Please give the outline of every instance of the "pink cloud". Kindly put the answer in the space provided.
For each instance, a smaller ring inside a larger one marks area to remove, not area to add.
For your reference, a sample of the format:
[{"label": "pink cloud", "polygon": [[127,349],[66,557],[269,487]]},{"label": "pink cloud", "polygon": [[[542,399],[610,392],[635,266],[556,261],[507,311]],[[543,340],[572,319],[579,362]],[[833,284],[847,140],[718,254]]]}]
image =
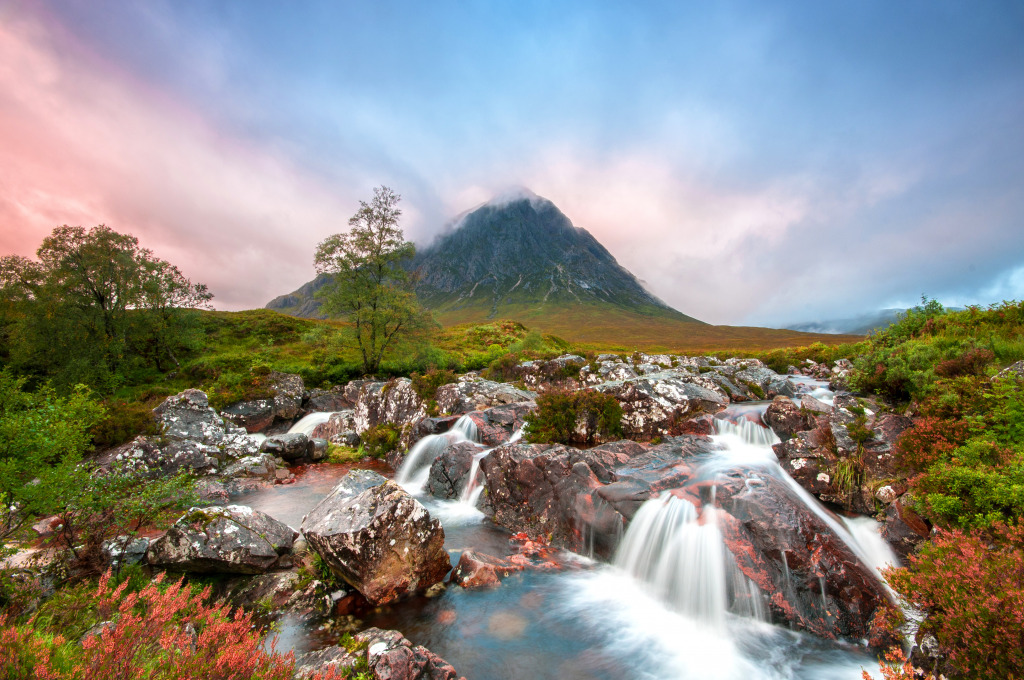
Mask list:
[{"label": "pink cloud", "polygon": [[218,307],[232,309],[255,307],[311,278],[312,256],[316,241],[343,228],[357,197],[341,194],[272,151],[251,146],[202,123],[187,107],[95,58],[49,17],[14,13],[0,24],[0,225],[0,253],[32,254],[43,238],[58,224],[102,224],[134,234],[160,256],[179,265],[192,279],[210,284]]}]

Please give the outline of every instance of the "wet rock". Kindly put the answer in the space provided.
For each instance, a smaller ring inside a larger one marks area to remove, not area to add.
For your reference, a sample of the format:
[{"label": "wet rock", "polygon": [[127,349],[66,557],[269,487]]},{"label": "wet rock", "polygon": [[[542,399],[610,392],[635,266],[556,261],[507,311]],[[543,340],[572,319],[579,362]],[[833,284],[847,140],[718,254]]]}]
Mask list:
[{"label": "wet rock", "polygon": [[829,449],[819,444],[814,432],[800,432],[788,440],[773,446],[781,467],[806,490],[818,497],[835,492],[832,475],[838,457]]},{"label": "wet rock", "polygon": [[360,661],[359,652],[351,653],[341,646],[336,645],[298,655],[295,663],[294,678],[299,679],[309,678],[316,675],[326,674],[332,671],[342,678],[347,677],[346,671],[354,667]]},{"label": "wet rock", "polygon": [[995,378],[1001,380],[1012,379],[1024,379],[1024,360],[1020,360],[1000,371]]},{"label": "wet rock", "polygon": [[914,501],[913,496],[907,493],[891,503],[887,509],[882,529],[882,535],[901,559],[905,560],[911,555],[915,553],[920,546],[930,536],[930,526],[912,508]]},{"label": "wet rock", "polygon": [[226,487],[223,482],[216,480],[207,478],[203,478],[196,481],[194,488],[200,500],[210,502],[216,505],[227,505],[229,501],[229,495]]},{"label": "wet rock", "polygon": [[768,407],[763,418],[766,424],[782,439],[788,439],[798,432],[811,429],[815,424],[792,400],[785,396],[776,396]]},{"label": "wet rock", "polygon": [[808,412],[812,415],[826,415],[830,414],[832,410],[831,406],[815,398],[808,394],[801,395],[800,408]]},{"label": "wet rock", "polygon": [[350,446],[356,446],[359,442],[359,436],[356,431],[356,427],[353,410],[349,409],[332,413],[327,421],[316,426],[309,436],[313,438],[325,439],[333,443]]},{"label": "wet rock", "polygon": [[719,524],[727,545],[741,572],[768,596],[773,619],[825,637],[868,638],[873,617],[879,607],[889,603],[889,597],[880,579],[857,556],[825,518],[804,504],[782,480],[755,470],[736,469],[722,475],[716,491]]},{"label": "wet rock", "polygon": [[230,505],[225,507],[193,508],[177,521],[165,535],[151,544],[147,554],[148,562],[154,566],[177,571],[256,574],[264,572],[275,564],[280,556],[290,551],[297,532],[266,514],[244,506]]},{"label": "wet rock", "polygon": [[467,482],[472,463],[473,457],[481,451],[481,447],[471,442],[463,441],[447,445],[441,453],[435,457],[431,465],[426,489],[433,497],[447,499],[459,498]]},{"label": "wet rock", "polygon": [[440,386],[435,396],[440,412],[450,414],[459,415],[496,406],[531,401],[537,397],[535,392],[519,389],[509,384],[485,380],[470,374],[459,377],[458,382]]},{"label": "wet rock", "polygon": [[336,574],[362,593],[371,604],[378,605],[394,601],[405,595],[427,588],[441,581],[450,569],[449,558],[444,549],[444,531],[439,522],[431,517],[425,508],[394,482],[387,481],[366,489],[357,495],[345,497],[337,490],[319,503],[302,521],[302,532],[312,550],[318,553]]},{"label": "wet rock", "polygon": [[479,440],[482,444],[492,447],[507,442],[513,434],[524,425],[524,417],[536,406],[534,402],[518,403],[493,407],[485,410],[472,412],[468,414],[477,427]]},{"label": "wet rock", "polygon": [[766,397],[773,400],[776,396],[795,397],[797,393],[797,386],[791,381],[783,378],[774,381],[770,383],[767,390]]},{"label": "wet rock", "polygon": [[326,439],[318,438],[308,438],[307,457],[314,462],[319,462],[327,458],[329,443]]},{"label": "wet rock", "polygon": [[261,443],[260,450],[265,453],[280,457],[287,461],[294,461],[308,457],[309,439],[304,433],[296,432],[269,436]]},{"label": "wet rock", "polygon": [[452,572],[451,580],[459,586],[468,589],[498,586],[504,578],[524,569],[523,565],[514,563],[508,560],[466,549],[462,554],[458,563]]}]

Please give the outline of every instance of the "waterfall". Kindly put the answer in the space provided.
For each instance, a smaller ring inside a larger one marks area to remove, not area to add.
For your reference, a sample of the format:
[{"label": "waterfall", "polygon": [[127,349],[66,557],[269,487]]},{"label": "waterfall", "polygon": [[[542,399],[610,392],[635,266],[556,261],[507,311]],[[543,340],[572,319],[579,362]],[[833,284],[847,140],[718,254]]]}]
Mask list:
[{"label": "waterfall", "polygon": [[727,611],[765,621],[765,607],[760,590],[739,571],[726,547],[717,523],[716,510],[711,506],[705,506],[699,514],[693,503],[670,494],[663,494],[645,502],[634,516],[614,557],[614,564],[646,585],[654,596],[668,603],[673,608],[711,627],[724,630]]},{"label": "waterfall", "polygon": [[781,442],[780,438],[769,428],[743,417],[737,422],[733,422],[727,419],[715,418],[713,422],[716,435],[738,437],[744,444],[768,447]]},{"label": "waterfall", "polygon": [[328,422],[334,412],[314,412],[308,414],[292,425],[288,431],[288,434],[301,433],[309,437],[318,425]]},{"label": "waterfall", "polygon": [[448,446],[461,441],[478,441],[478,427],[468,415],[462,415],[447,433],[436,435],[428,435],[419,440],[408,453],[395,476],[395,481],[413,495],[421,493],[429,478],[430,465]]}]

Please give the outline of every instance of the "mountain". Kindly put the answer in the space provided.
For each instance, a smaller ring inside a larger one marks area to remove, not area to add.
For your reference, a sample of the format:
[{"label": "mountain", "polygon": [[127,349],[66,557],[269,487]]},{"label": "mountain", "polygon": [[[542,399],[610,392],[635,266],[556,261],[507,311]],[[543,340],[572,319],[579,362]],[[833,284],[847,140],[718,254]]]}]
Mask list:
[{"label": "mountain", "polygon": [[805,332],[829,334],[842,334],[865,335],[872,331],[884,329],[897,320],[899,314],[907,310],[894,308],[892,309],[884,309],[848,318],[812,321],[788,325],[787,329]]},{"label": "mountain", "polygon": [[[671,308],[654,296],[587,231],[576,226],[550,201],[523,189],[497,198],[461,216],[450,229],[429,246],[418,251],[410,266],[416,275],[416,295],[444,323],[471,322],[497,318],[512,318],[546,329],[552,320],[607,314],[640,320],[653,317],[693,323],[702,323]],[[323,274],[291,294],[277,297],[266,306],[296,316],[320,318],[319,303],[312,296],[330,280]]]}]

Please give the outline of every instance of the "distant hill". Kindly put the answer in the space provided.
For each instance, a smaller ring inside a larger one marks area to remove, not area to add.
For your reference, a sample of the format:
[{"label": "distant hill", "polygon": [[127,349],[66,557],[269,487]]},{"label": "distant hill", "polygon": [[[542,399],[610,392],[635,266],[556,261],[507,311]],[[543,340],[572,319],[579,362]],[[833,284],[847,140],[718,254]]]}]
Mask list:
[{"label": "distant hill", "polygon": [[905,312],[905,309],[894,308],[881,310],[848,318],[814,321],[800,323],[787,326],[787,329],[805,332],[829,334],[842,334],[865,335],[872,331],[884,329],[897,320],[899,314]]}]

